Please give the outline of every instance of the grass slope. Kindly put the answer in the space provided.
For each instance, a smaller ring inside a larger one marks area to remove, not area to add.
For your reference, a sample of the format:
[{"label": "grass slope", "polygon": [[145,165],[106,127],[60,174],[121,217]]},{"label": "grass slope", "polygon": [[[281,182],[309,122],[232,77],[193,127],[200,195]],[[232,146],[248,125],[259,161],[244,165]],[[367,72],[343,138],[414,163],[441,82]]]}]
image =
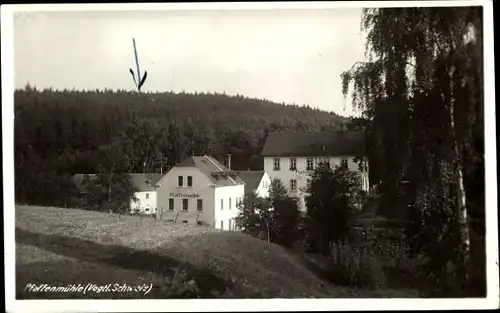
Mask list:
[{"label": "grass slope", "polygon": [[[209,228],[184,225],[173,225],[147,217],[126,216],[113,214],[46,207],[16,206],[16,298],[21,299],[46,298],[210,298],[218,297],[231,298],[378,297],[382,293],[331,286],[308,269],[302,259],[280,247],[237,232],[224,232]],[[154,284],[152,290],[146,295],[142,292],[114,292],[64,293],[60,292],[34,293],[26,289],[27,284],[48,284],[52,286],[62,286],[89,283],[100,285],[115,284],[133,286]],[[385,291],[383,296],[391,296]]]}]

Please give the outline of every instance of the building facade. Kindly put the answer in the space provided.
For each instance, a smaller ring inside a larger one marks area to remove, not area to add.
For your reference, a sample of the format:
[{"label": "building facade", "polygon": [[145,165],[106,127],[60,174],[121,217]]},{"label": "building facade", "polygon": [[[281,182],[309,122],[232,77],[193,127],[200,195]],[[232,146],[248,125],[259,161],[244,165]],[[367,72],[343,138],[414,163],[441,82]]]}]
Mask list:
[{"label": "building facade", "polygon": [[308,181],[311,173],[320,163],[325,164],[329,164],[332,168],[339,165],[347,166],[351,170],[360,172],[362,179],[362,187],[365,191],[369,189],[368,178],[368,169],[360,171],[358,164],[353,160],[364,151],[365,144],[364,133],[360,132],[334,133],[326,132],[299,133],[297,132],[275,132],[269,134],[262,151],[262,155],[264,159],[264,169],[269,175],[271,180],[276,179],[280,179],[287,189],[289,196],[299,199],[299,208],[302,212],[306,210],[305,198],[307,194]]},{"label": "building facade", "polygon": [[129,175],[134,188],[137,191],[134,193],[135,199],[131,200],[130,205],[130,213],[143,214],[156,214],[157,206],[157,194],[156,190],[158,181],[164,176],[162,174],[148,173],[131,173]]},{"label": "building facade", "polygon": [[235,225],[234,219],[238,213],[237,204],[243,200],[245,184],[237,174],[229,170],[215,159],[209,156],[192,156],[171,168],[159,182],[157,190],[159,213],[159,219],[180,223],[204,225],[223,230],[235,230]]},{"label": "building facade", "polygon": [[256,193],[259,197],[265,198],[269,196],[269,189],[271,181],[269,176],[266,171],[252,171],[238,171],[237,173],[240,178],[245,182],[245,193]]}]

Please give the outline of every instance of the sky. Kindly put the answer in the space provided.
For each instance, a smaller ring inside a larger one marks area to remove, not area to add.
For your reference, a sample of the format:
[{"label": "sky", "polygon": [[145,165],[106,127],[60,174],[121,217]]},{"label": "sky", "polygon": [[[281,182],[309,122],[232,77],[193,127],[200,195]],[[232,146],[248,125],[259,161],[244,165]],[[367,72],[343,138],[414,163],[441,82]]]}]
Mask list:
[{"label": "sky", "polygon": [[360,28],[361,9],[352,8],[338,9],[254,10],[112,11],[22,12],[14,14],[14,58],[15,88],[23,88],[27,83],[38,88],[71,89],[135,89],[134,83],[128,68],[136,69],[132,43],[132,36],[136,41],[141,71],[147,70],[148,75],[143,91],[204,92],[213,92],[267,99],[281,103],[307,105],[343,115],[352,115],[349,98],[346,102],[341,92],[340,73],[364,58],[365,37]]}]

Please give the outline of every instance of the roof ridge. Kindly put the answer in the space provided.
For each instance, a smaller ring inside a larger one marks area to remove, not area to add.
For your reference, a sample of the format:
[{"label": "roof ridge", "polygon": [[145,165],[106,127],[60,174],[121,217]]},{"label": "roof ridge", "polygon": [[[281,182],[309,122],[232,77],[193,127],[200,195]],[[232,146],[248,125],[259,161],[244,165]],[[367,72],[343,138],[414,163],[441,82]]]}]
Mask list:
[{"label": "roof ridge", "polygon": [[[216,164],[212,158],[206,155],[204,156],[218,169],[219,169],[220,172],[225,172],[220,166]],[[236,185],[236,181],[230,176],[228,176],[229,180],[235,185]]]}]

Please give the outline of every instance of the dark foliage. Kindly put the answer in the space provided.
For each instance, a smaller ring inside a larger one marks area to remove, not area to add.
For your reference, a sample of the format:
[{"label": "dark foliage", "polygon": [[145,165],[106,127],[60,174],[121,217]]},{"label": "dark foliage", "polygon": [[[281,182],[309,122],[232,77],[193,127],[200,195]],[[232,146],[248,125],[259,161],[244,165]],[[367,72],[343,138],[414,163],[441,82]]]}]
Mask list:
[{"label": "dark foliage", "polygon": [[288,198],[284,198],[282,199],[278,199],[274,201],[274,207],[272,229],[273,236],[271,237],[273,242],[285,247],[292,247],[298,238],[298,225],[300,216],[296,199]]},{"label": "dark foliage", "polygon": [[358,210],[361,191],[361,180],[359,174],[340,165],[334,169],[328,166],[321,166],[316,168],[312,174],[308,184],[308,191],[309,195],[306,199],[307,207],[307,215],[310,217],[312,238],[314,242],[315,251],[324,255],[329,255],[331,251],[330,246],[331,242],[340,242],[346,239],[350,231],[353,217]]}]

